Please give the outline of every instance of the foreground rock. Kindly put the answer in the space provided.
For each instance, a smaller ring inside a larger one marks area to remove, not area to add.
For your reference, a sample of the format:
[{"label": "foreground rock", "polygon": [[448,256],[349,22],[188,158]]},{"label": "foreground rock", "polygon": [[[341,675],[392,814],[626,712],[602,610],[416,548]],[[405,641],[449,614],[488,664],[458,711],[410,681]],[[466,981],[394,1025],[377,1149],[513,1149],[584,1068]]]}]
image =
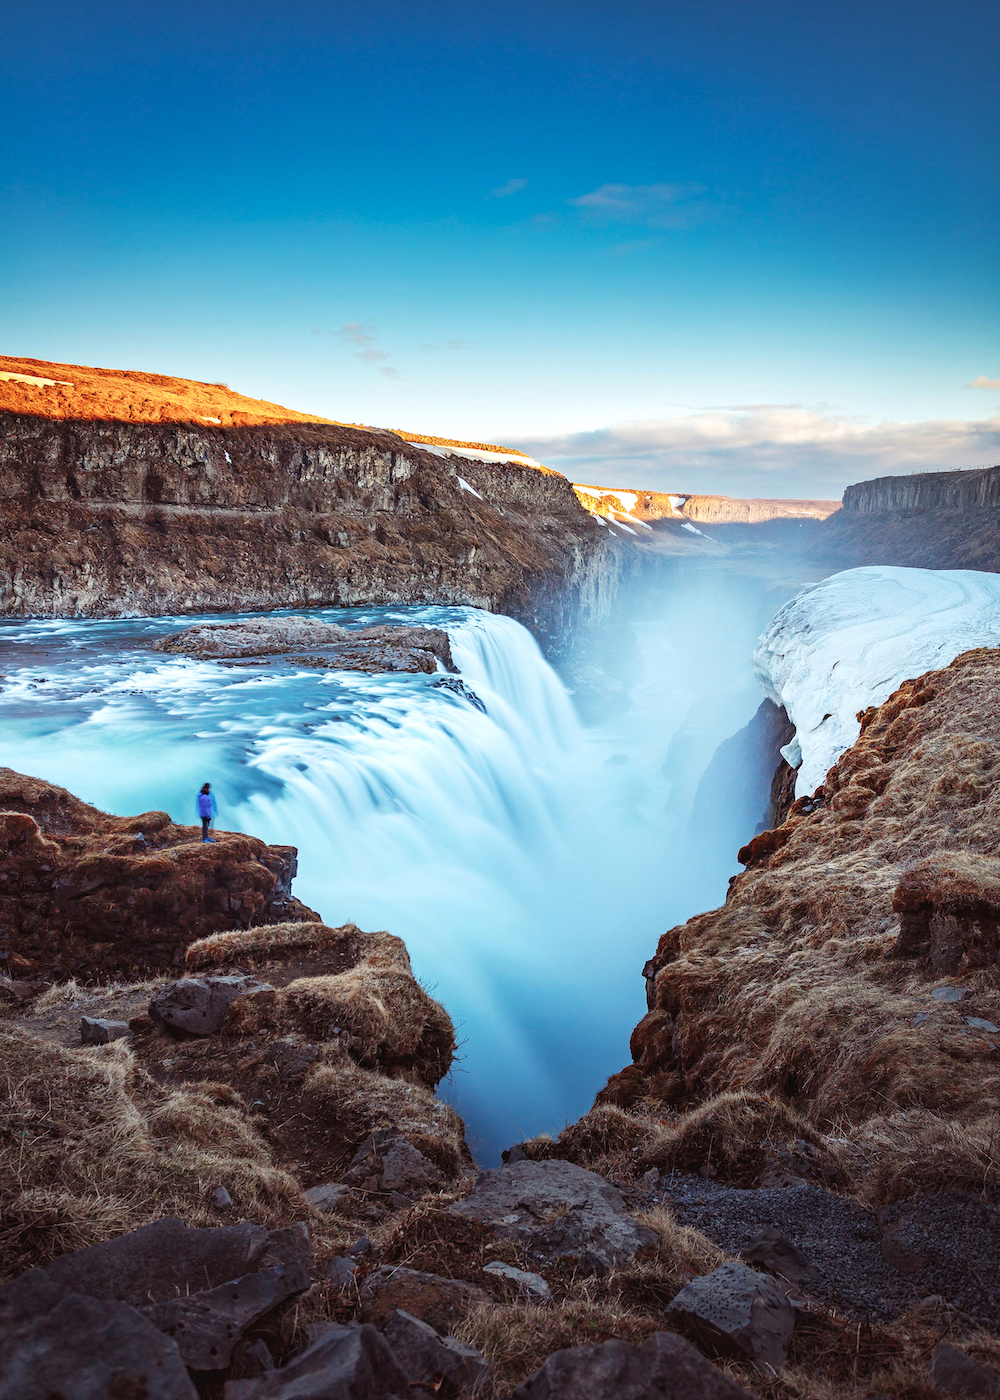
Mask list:
[{"label": "foreground rock", "polygon": [[462,1280],[446,1278],[401,1266],[383,1265],[367,1276],[360,1288],[361,1320],[383,1328],[396,1311],[403,1311],[430,1325],[441,1335],[449,1335],[474,1306],[489,1303],[489,1296],[484,1290]]},{"label": "foreground rock", "polygon": [[419,1193],[445,1184],[441,1172],[427,1157],[412,1146],[397,1128],[381,1129],[373,1134],[359,1147],[351,1161],[349,1169],[342,1179],[344,1185],[370,1191],[397,1192],[404,1193],[410,1191]]},{"label": "foreground rock", "polygon": [[951,1394],[969,1397],[983,1397],[988,1400],[1000,1394],[1000,1377],[994,1372],[978,1364],[962,1351],[949,1343],[943,1342],[936,1347],[932,1360],[930,1375],[931,1381],[938,1389]]},{"label": "foreground rock", "polygon": [[254,1378],[226,1382],[223,1400],[401,1400],[411,1394],[410,1378],[398,1363],[386,1339],[374,1328],[368,1325],[350,1328],[332,1324],[322,1337],[288,1365]]},{"label": "foreground rock", "polygon": [[750,1393],[708,1361],[684,1339],[672,1333],[657,1333],[637,1347],[615,1339],[600,1346],[584,1346],[558,1351],[551,1355],[538,1372],[514,1391],[514,1400],[601,1400],[751,1400]]},{"label": "foreground rock", "polygon": [[438,659],[448,672],[456,672],[447,632],[439,628],[384,625],[354,629],[301,617],[256,619],[234,623],[203,623],[163,637],[153,644],[154,651],[192,655],[201,658],[233,658],[284,655],[304,647],[324,647],[321,656],[294,658],[302,663],[330,668],[371,672],[435,672]]},{"label": "foreground rock", "polygon": [[394,1355],[412,1384],[440,1389],[442,1380],[456,1390],[482,1394],[492,1383],[491,1371],[484,1357],[472,1347],[451,1336],[442,1336],[429,1324],[398,1309],[389,1319],[384,1329],[384,1335],[391,1347]]},{"label": "foreground rock", "polygon": [[749,1359],[762,1374],[774,1374],[784,1366],[795,1322],[794,1310],[786,1296],[773,1280],[740,1263],[726,1263],[705,1276],[692,1280],[674,1298],[666,1311],[668,1324],[694,1339],[709,1354]]},{"label": "foreground rock", "polygon": [[600,1273],[657,1244],[657,1233],[633,1220],[618,1189],[594,1173],[564,1161],[537,1162],[519,1161],[484,1173],[470,1197],[450,1207],[455,1213],[469,1216],[493,1227],[498,1237],[516,1240],[538,1259],[572,1261],[583,1273]]},{"label": "foreground rock", "polygon": [[197,1400],[197,1393],[175,1343],[128,1304],[66,1293],[50,1307],[18,1325],[4,1327],[0,1341],[0,1396],[7,1400],[119,1400],[140,1396],[144,1400]]},{"label": "foreground rock", "polygon": [[318,918],[291,896],[291,882],[296,870],[296,850],[291,847],[270,846],[250,836],[219,832],[216,845],[201,844],[200,831],[173,823],[166,812],[151,812],[128,818],[109,816],[80,801],[66,790],[8,769],[0,769],[0,860],[7,876],[0,899],[0,968],[16,978],[43,973],[51,980],[100,977],[133,980],[183,964],[184,949],[193,941],[216,932],[255,925]]},{"label": "foreground rock", "polygon": [[210,1035],[220,1030],[226,1018],[230,1005],[239,997],[255,991],[271,991],[269,984],[259,982],[250,975],[235,974],[201,978],[187,978],[157,989],[150,1002],[149,1016],[158,1029],[198,1036]]}]

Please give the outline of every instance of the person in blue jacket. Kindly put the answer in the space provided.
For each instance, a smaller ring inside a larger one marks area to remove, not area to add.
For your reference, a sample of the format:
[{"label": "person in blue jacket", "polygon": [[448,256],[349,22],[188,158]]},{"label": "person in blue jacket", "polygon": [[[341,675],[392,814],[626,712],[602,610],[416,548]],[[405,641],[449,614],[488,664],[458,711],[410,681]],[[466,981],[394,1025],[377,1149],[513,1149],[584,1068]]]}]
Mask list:
[{"label": "person in blue jacket", "polygon": [[214,796],[211,792],[210,784],[206,782],[201,788],[197,798],[197,810],[202,826],[202,842],[215,844],[215,839],[209,835],[209,830],[217,813],[217,804]]}]

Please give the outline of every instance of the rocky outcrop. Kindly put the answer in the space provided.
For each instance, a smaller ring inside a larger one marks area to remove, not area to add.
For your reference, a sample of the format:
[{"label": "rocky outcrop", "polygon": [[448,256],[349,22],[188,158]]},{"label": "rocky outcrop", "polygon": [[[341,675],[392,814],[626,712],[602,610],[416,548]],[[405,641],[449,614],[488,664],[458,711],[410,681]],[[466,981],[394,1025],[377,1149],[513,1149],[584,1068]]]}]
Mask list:
[{"label": "rocky outcrop", "polygon": [[458,673],[451,654],[449,633],[439,628],[384,625],[351,629],[302,617],[255,619],[227,624],[203,623],[163,637],[153,644],[154,651],[195,656],[204,659],[226,659],[284,655],[303,647],[322,648],[320,655],[292,658],[297,662],[319,668],[381,672],[419,672],[434,674],[438,659],[448,672]]},{"label": "rocky outcrop", "polygon": [[547,642],[581,617],[600,611],[614,590],[624,547],[583,510],[565,478],[513,460],[489,463],[437,455],[388,432],[310,423],[223,427],[210,424],[85,421],[0,413],[0,612],[9,616],[110,616],[338,605],[420,603],[468,604],[513,615]]},{"label": "rocky outcrop", "polygon": [[43,976],[47,979],[143,976],[182,964],[187,945],[213,932],[262,924],[317,918],[290,893],[297,862],[295,848],[270,846],[251,836],[218,832],[216,844],[202,844],[199,829],[174,824],[166,812],[152,812],[129,818],[109,816],[87,805],[60,787],[0,768],[0,965],[12,979]]}]

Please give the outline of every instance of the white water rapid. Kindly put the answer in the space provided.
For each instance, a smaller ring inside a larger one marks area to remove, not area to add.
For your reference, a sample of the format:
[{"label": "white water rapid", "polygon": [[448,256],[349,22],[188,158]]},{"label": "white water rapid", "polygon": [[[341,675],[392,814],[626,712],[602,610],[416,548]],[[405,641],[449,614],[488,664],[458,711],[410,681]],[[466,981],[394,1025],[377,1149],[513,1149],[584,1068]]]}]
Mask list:
[{"label": "white water rapid", "polygon": [[587,1110],[607,1075],[629,1063],[628,1034],[645,1010],[641,969],[664,928],[724,898],[725,875],[736,870],[734,851],[699,851],[686,827],[699,777],[720,741],[748,720],[761,700],[750,671],[751,646],[760,626],[763,585],[708,571],[676,586],[667,613],[635,624],[644,663],[629,712],[598,728],[581,727],[569,695],[527,631],[511,619],[462,608],[327,610],[308,614],[345,623],[407,621],[447,627],[461,678],[485,704],[485,712],[428,677],[316,671],[279,658],[243,668],[149,652],[149,641],[186,623],[182,618],[105,622],[17,622],[1,626],[0,763],[54,781],[105,810],[124,814],[159,808],[193,824],[196,788],[211,779],[220,804],[218,825],[300,848],[295,893],[328,923],[388,929],[406,940],[417,977],[444,1003],[457,1026],[463,1056],[442,1092],[465,1117],[472,1146],[485,1164],[512,1140],[560,1126]]}]

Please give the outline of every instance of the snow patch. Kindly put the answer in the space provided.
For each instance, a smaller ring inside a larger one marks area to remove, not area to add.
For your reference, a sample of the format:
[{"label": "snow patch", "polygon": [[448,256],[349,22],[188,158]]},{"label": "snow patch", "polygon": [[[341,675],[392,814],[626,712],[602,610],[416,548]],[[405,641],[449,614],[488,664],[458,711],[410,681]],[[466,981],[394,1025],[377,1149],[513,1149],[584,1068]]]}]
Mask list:
[{"label": "snow patch", "polygon": [[689,498],[687,496],[673,495],[668,495],[668,499],[673,509],[679,511]]},{"label": "snow patch", "polygon": [[624,524],[620,519],[612,518],[610,522],[612,524],[618,528],[625,531],[630,534],[637,537],[637,532],[629,526]]},{"label": "snow patch", "polygon": [[16,382],[41,386],[58,386],[73,387],[73,383],[68,381],[61,381],[30,375],[12,372],[0,372],[0,380],[8,382]]},{"label": "snow patch", "polygon": [[697,535],[707,538],[705,535],[692,524],[688,522],[684,522],[680,527],[686,530]]},{"label": "snow patch", "polygon": [[470,493],[478,499],[483,500],[483,497],[463,478],[459,476],[457,479],[460,489]]},{"label": "snow patch", "polygon": [[754,652],[754,670],[762,689],[775,704],[783,705],[796,729],[796,740],[785,750],[802,752],[795,795],[809,795],[822,783],[830,767],[859,736],[858,713],[884,702],[904,681],[944,667],[965,651],[978,647],[1000,647],[1000,574],[882,566],[850,569],[805,588],[781,609],[760,637]]},{"label": "snow patch", "polygon": [[204,421],[210,422],[216,424],[221,424],[221,418],[202,415],[201,416]]},{"label": "snow patch", "polygon": [[490,463],[509,462],[538,468],[542,465],[532,458],[515,453],[505,453],[438,445],[406,439],[411,445],[443,458],[454,456]]}]

